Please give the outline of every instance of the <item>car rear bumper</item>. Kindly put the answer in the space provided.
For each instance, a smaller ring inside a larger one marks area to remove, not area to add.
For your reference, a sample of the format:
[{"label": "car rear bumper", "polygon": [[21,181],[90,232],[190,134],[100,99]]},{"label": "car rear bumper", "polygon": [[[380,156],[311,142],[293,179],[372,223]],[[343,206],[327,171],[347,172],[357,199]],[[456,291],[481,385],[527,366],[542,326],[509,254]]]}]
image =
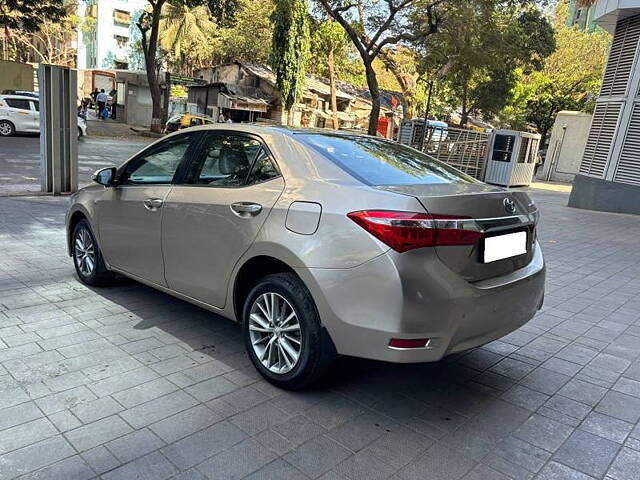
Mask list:
[{"label": "car rear bumper", "polygon": [[[413,255],[409,252],[401,255],[388,252],[353,269],[301,269],[297,271],[309,287],[318,307],[321,319],[340,354],[400,363],[427,362],[440,360],[445,355],[485,344],[501,337],[520,327],[533,317],[542,304],[544,294],[545,268],[542,251],[536,242],[533,259],[528,265],[507,275],[475,283],[469,283],[442,263],[434,252],[423,250]],[[410,339],[426,338],[430,341],[424,349],[402,349],[389,348],[391,338]]]}]

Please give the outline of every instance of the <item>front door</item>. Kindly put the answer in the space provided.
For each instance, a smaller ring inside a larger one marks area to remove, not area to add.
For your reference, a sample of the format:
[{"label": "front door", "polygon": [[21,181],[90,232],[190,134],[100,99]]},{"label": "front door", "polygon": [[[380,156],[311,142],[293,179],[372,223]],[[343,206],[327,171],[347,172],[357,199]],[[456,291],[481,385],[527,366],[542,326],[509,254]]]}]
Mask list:
[{"label": "front door", "polygon": [[162,232],[166,279],[169,287],[180,293],[217,307],[224,307],[229,278],[237,261],[253,242],[273,206],[284,189],[284,181],[266,148],[257,138],[241,134],[209,131],[205,134],[199,156],[185,170],[185,176],[181,184],[174,186],[165,202]]},{"label": "front door", "polygon": [[171,137],[152,146],[131,160],[119,170],[116,186],[107,189],[98,203],[98,220],[101,249],[108,263],[120,270],[159,285],[166,286],[161,244],[161,228],[164,203],[171,189],[171,184],[181,162],[189,156],[195,136],[190,133]]}]

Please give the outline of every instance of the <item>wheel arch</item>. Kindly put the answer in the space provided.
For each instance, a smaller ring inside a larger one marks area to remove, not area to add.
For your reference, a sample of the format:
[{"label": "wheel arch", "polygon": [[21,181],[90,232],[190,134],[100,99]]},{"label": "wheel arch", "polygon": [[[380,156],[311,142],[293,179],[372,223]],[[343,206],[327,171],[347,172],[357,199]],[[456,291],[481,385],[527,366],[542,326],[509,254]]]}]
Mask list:
[{"label": "wheel arch", "polygon": [[14,135],[17,131],[17,129],[15,123],[10,120],[6,119],[2,119],[1,118],[0,123],[4,122],[10,124],[13,130]]},{"label": "wheel arch", "polygon": [[272,256],[263,254],[254,256],[245,261],[238,270],[234,278],[232,294],[233,308],[233,313],[237,321],[242,322],[242,312],[245,300],[252,288],[257,282],[261,278],[267,275],[288,272],[295,274],[299,278],[300,278],[293,268],[289,264],[282,260]]}]

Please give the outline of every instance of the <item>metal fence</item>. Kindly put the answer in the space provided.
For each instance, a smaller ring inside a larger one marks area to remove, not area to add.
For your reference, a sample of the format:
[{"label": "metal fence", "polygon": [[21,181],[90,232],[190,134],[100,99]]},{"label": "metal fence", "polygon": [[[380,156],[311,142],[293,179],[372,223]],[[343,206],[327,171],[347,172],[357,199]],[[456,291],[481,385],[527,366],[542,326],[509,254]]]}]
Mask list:
[{"label": "metal fence", "polygon": [[[489,147],[491,134],[456,128],[428,125],[423,148],[424,152],[478,179],[483,180],[486,165],[487,151]],[[419,149],[423,133],[424,122],[412,121],[403,123],[399,137],[400,143],[406,144]]]}]

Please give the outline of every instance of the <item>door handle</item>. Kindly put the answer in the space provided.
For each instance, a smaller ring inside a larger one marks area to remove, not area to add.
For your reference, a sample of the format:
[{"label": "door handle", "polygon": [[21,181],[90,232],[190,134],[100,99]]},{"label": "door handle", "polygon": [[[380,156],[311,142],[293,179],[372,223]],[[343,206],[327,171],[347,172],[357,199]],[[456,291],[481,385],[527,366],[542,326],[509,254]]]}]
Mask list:
[{"label": "door handle", "polygon": [[232,212],[238,216],[245,218],[248,217],[253,217],[257,215],[261,212],[262,208],[260,204],[249,202],[238,202],[231,204],[230,209],[231,207]]},{"label": "door handle", "polygon": [[162,207],[163,203],[163,200],[158,198],[147,198],[149,199],[145,199],[143,203],[146,209],[150,211],[155,211]]}]

